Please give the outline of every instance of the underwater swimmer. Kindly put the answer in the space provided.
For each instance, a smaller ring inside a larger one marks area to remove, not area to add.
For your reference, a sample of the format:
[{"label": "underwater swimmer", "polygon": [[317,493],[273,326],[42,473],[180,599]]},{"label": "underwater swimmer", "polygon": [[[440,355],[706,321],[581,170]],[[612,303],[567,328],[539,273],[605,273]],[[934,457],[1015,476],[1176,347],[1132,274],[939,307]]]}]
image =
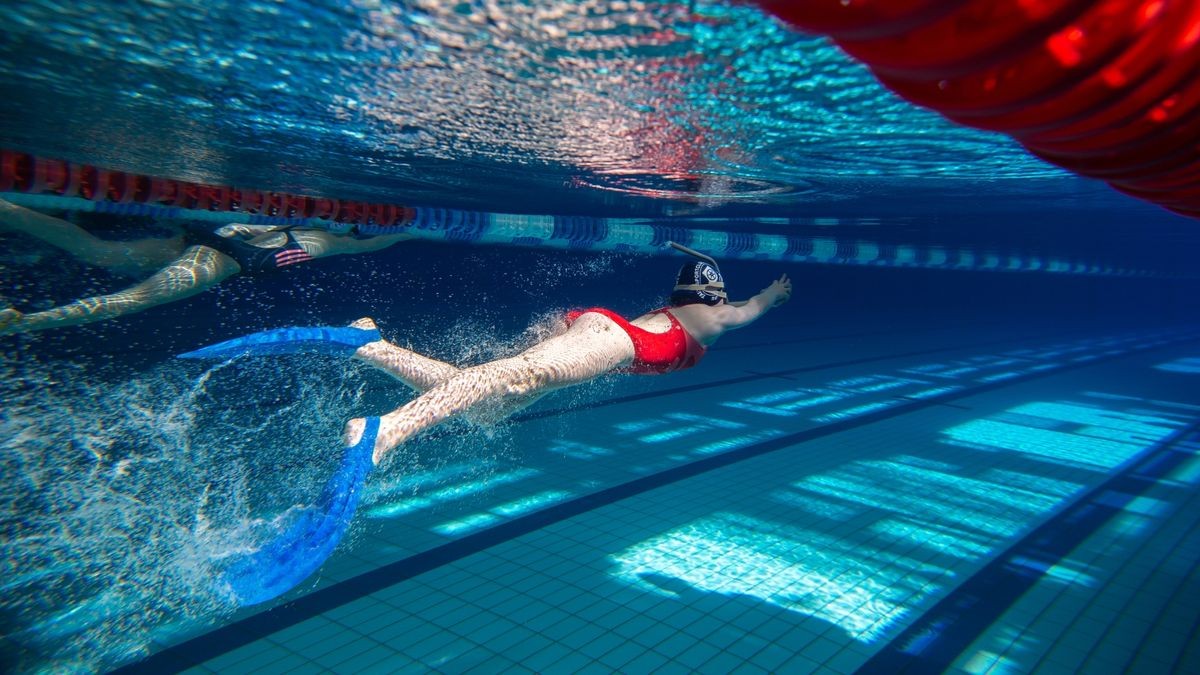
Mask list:
[{"label": "underwater swimmer", "polygon": [[220,582],[243,606],[264,602],[283,594],[317,570],[348,530],[368,472],[407,439],[458,414],[482,422],[498,420],[528,405],[548,392],[588,381],[606,373],[662,374],[694,366],[709,346],[728,330],[745,326],[789,299],[793,290],[786,274],[747,301],[728,303],[722,277],[712,259],[675,244],[671,245],[704,260],[682,266],[668,306],[628,321],[608,309],[596,308],[567,314],[564,330],[518,355],[463,369],[402,348],[382,339],[372,320],[363,318],[348,327],[286,328],[253,334],[180,355],[192,359],[222,359],[247,354],[321,353],[352,356],[392,375],[422,395],[385,416],[350,420],[344,432],[345,447],[341,463],[303,517],[251,552],[236,556],[220,576]]},{"label": "underwater swimmer", "polygon": [[123,276],[144,277],[139,283],[114,293],[80,299],[52,309],[26,314],[12,308],[0,309],[0,335],[28,332],[79,325],[123,316],[196,295],[237,274],[261,274],[310,260],[335,255],[375,252],[412,237],[406,233],[361,237],[335,234],[318,229],[238,224],[219,226],[196,222],[173,227],[172,237],[114,241],[98,238],[77,225],[0,199],[0,231],[15,231],[42,240],[84,262]]},{"label": "underwater swimmer", "polygon": [[[715,266],[702,261],[683,266],[669,306],[642,315],[629,321],[606,309],[597,308],[567,314],[567,330],[536,345],[519,355],[460,370],[407,404],[379,418],[371,456],[377,465],[395,448],[421,432],[482,405],[500,405],[506,415],[546,393],[588,381],[607,373],[620,371],[637,374],[662,374],[693,366],[719,337],[729,330],[747,325],[790,298],[792,285],[785,275],[745,302],[727,302],[723,281]],[[348,446],[360,444],[369,420],[361,418],[349,421],[343,438]]]},{"label": "underwater swimmer", "polygon": [[[728,302],[722,277],[714,260],[676,244],[672,246],[703,259],[682,265],[668,305],[628,321],[610,310],[595,308],[567,313],[565,330],[514,356],[463,369],[406,350],[381,339],[369,318],[358,321],[351,328],[283,329],[241,338],[183,355],[188,358],[221,358],[241,353],[283,353],[308,350],[297,343],[328,343],[337,332],[340,349],[393,375],[423,395],[379,418],[357,418],[348,423],[343,437],[349,447],[370,442],[374,464],[381,462],[391,450],[417,434],[455,416],[467,414],[491,419],[506,416],[552,391],[586,382],[607,373],[662,374],[694,366],[710,346],[727,331],[745,326],[789,299],[793,290],[786,274],[746,301]],[[364,439],[364,430],[370,426],[372,438]],[[333,352],[328,346],[316,350]]]}]

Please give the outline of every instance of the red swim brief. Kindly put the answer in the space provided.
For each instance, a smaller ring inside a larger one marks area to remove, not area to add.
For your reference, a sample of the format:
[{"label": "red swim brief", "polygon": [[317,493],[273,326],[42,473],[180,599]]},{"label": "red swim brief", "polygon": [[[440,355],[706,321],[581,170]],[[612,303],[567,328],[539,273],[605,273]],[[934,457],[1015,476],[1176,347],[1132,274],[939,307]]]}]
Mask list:
[{"label": "red swim brief", "polygon": [[633,325],[624,318],[610,310],[602,308],[569,311],[566,318],[568,326],[585,313],[596,313],[604,315],[623,329],[634,343],[634,359],[626,371],[636,374],[663,374],[693,367],[707,351],[679,322],[665,307],[651,313],[665,313],[671,323],[671,328],[662,333],[655,333]]}]

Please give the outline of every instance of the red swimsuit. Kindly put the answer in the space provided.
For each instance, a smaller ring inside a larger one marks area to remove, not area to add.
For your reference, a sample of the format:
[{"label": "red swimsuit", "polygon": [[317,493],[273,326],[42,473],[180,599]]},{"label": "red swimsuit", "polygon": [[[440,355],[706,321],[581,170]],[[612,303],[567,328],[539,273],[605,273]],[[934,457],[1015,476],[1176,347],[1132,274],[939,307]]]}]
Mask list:
[{"label": "red swimsuit", "polygon": [[671,328],[662,333],[651,332],[634,325],[613,311],[601,307],[568,312],[566,319],[568,326],[585,313],[597,313],[605,316],[617,324],[628,334],[634,345],[634,359],[626,372],[638,374],[663,374],[693,367],[707,351],[679,322],[665,307],[650,313],[664,313],[670,319]]}]

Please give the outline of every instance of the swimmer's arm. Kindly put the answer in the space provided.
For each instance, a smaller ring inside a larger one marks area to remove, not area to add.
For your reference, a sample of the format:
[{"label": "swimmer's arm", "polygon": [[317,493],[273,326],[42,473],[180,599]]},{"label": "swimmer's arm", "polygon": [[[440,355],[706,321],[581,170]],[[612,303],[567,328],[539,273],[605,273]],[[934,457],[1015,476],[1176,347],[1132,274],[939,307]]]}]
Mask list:
[{"label": "swimmer's arm", "polygon": [[334,255],[366,253],[382,250],[401,241],[411,239],[414,235],[407,232],[400,232],[373,236],[360,239],[318,230],[294,230],[293,235],[309,255],[315,258]]},{"label": "swimmer's arm", "polygon": [[271,225],[259,225],[235,223],[231,223],[215,229],[215,234],[224,238],[231,238],[236,237],[246,239],[252,238],[282,230],[289,229],[285,226]]},{"label": "swimmer's arm", "polygon": [[725,317],[726,329],[740,328],[753,322],[774,307],[789,301],[792,291],[791,282],[785,274],[761,292],[747,300],[728,303],[726,306],[728,310]]}]

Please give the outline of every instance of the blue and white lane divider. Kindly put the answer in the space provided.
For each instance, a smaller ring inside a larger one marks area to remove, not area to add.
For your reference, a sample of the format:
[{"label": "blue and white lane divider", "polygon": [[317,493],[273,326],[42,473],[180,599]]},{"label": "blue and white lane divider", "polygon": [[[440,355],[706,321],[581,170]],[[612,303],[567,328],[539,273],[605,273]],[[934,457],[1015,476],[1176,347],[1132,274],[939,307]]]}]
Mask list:
[{"label": "blue and white lane divider", "polygon": [[[800,263],[1005,272],[1036,272],[1075,275],[1127,277],[1167,277],[1160,271],[1117,266],[1101,261],[1049,256],[1007,254],[958,246],[891,244],[856,238],[720,231],[706,228],[719,220],[710,218],[672,219],[669,226],[652,219],[510,214],[415,206],[415,219],[402,225],[351,224],[316,218],[290,218],[221,211],[211,211],[138,203],[119,203],[58,196],[6,192],[0,198],[32,209],[81,211],[156,218],[306,227],[338,233],[383,234],[405,232],[424,240],[495,245],[668,255],[672,252],[665,242],[675,241],[722,259],[768,260]],[[738,218],[738,226],[757,223],[771,228],[834,219]]]}]

